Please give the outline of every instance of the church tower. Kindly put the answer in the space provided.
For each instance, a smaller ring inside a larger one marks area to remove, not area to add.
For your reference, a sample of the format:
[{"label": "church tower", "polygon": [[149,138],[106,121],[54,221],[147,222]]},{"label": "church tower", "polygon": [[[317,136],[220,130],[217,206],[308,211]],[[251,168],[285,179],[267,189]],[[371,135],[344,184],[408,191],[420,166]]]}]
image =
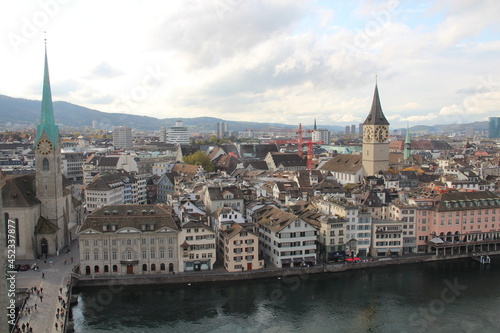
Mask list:
[{"label": "church tower", "polygon": [[409,125],[407,125],[406,138],[405,137],[403,156],[404,156],[404,160],[406,161],[410,158],[411,154],[411,142],[409,129]]},{"label": "church tower", "polygon": [[389,166],[389,145],[388,141],[389,129],[389,123],[384,115],[381,107],[377,83],[376,85],[371,110],[363,124],[363,138],[362,159],[362,163],[365,171],[365,175],[370,176],[378,174],[379,171],[386,171]]},{"label": "church tower", "polygon": [[35,145],[36,189],[36,197],[41,202],[40,217],[35,228],[35,232],[37,239],[39,253],[46,254],[54,254],[60,249],[67,244],[67,222],[61,165],[61,157],[58,126],[55,123],[49,76],[47,54],[47,50],[45,45],[45,57],[43,87],[41,114],[40,122],[37,126]]}]

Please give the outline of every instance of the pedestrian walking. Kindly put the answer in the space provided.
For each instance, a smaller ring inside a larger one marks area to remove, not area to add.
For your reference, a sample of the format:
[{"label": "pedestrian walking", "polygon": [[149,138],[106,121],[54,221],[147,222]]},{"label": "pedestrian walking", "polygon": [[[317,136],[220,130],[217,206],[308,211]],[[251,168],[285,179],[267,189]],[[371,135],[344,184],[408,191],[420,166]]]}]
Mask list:
[{"label": "pedestrian walking", "polygon": [[40,295],[40,301],[43,302],[43,295]]},{"label": "pedestrian walking", "polygon": [[45,275],[46,274],[42,273],[42,279],[44,279]]},{"label": "pedestrian walking", "polygon": [[62,293],[62,287],[59,288],[60,293]]},{"label": "pedestrian walking", "polygon": [[64,265],[66,265],[67,261],[68,260],[64,259]]},{"label": "pedestrian walking", "polygon": [[71,262],[72,264],[74,260],[72,256],[71,258]]},{"label": "pedestrian walking", "polygon": [[56,321],[55,326],[56,332],[58,329],[58,325]]}]

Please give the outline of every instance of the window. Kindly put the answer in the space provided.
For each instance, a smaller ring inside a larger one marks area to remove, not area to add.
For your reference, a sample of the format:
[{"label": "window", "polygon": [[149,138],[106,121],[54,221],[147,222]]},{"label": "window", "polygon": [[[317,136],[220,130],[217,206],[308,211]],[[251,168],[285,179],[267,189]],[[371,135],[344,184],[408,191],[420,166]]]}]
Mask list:
[{"label": "window", "polygon": [[109,254],[108,251],[104,251],[103,254],[103,260],[109,260],[109,256],[108,258]]},{"label": "window", "polygon": [[142,259],[147,259],[147,251],[143,250],[142,249],[141,254]]},{"label": "window", "polygon": [[169,249],[168,251],[168,255],[169,259],[173,259],[174,255],[174,253],[173,249]]},{"label": "window", "polygon": [[117,252],[116,251],[112,251],[112,260],[117,260]]},{"label": "window", "polygon": [[90,253],[89,252],[85,252],[84,256],[85,254],[85,260],[88,261],[90,260]]},{"label": "window", "polygon": [[165,257],[165,250],[164,249],[160,249],[160,259],[164,259]]},{"label": "window", "polygon": [[49,162],[47,158],[44,158],[43,161],[42,170],[45,171],[49,171]]},{"label": "window", "polygon": [[151,257],[149,258],[154,259],[155,259],[155,250],[151,250]]},{"label": "window", "polygon": [[84,240],[84,246],[89,246],[89,240]]},{"label": "window", "polygon": [[153,245],[155,244],[155,239],[153,238],[150,239],[150,244]]},{"label": "window", "polygon": [[127,251],[127,260],[132,260],[132,251]]},{"label": "window", "polygon": [[108,241],[109,240],[105,239],[103,241],[103,246],[108,246]]},{"label": "window", "polygon": [[174,239],[170,237],[169,239],[168,237],[168,244],[173,244],[173,241]]}]

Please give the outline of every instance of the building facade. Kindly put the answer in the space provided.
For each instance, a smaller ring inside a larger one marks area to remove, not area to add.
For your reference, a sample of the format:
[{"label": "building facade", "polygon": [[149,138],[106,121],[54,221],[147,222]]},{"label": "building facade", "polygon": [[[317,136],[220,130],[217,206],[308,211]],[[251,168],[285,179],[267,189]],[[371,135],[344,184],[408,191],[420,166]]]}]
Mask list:
[{"label": "building facade", "polygon": [[163,205],[110,205],[100,208],[87,216],[79,231],[80,270],[82,275],[129,275],[158,274],[170,272],[179,272],[179,247],[178,242],[180,230],[173,219],[170,207]]},{"label": "building facade", "polygon": [[184,126],[182,120],[177,120],[174,126],[170,127],[168,131],[167,142],[172,143],[176,143],[180,145],[188,145],[190,142],[190,134],[187,128],[187,127]]},{"label": "building facade", "polygon": [[123,126],[118,126],[120,127],[115,127],[113,130],[113,145],[115,149],[130,149],[133,147],[132,138],[132,129],[131,127]]}]

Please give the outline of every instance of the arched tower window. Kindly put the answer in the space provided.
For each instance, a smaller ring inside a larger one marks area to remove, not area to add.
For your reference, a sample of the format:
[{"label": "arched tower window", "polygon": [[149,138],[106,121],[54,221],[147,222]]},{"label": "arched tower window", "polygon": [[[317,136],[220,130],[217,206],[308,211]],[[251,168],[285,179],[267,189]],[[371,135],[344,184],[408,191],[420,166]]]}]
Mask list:
[{"label": "arched tower window", "polygon": [[45,171],[49,171],[49,162],[47,158],[44,158],[43,161],[42,170]]}]

